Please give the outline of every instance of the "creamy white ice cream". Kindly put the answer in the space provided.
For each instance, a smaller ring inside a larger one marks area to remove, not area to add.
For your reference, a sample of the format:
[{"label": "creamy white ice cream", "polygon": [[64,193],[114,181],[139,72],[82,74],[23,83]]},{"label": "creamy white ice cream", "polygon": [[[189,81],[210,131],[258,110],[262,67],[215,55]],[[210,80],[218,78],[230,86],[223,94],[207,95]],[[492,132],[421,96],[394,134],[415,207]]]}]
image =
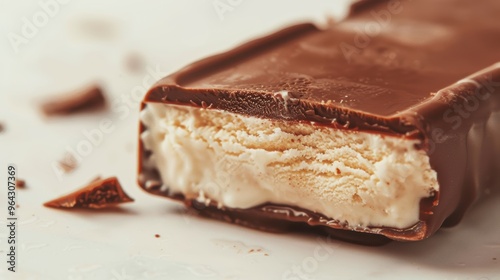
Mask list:
[{"label": "creamy white ice cream", "polygon": [[152,103],[148,103],[140,118],[147,128],[141,135],[145,148],[154,152],[147,165],[156,167],[159,171],[164,185],[172,193],[182,193],[187,197],[206,202],[212,200],[217,202],[220,207],[247,208],[268,202],[296,206],[323,214],[332,219],[347,223],[352,227],[383,226],[399,228],[408,228],[419,221],[419,201],[439,189],[436,173],[431,167],[426,153],[414,147],[420,141],[369,133],[340,130],[309,124],[264,119],[240,115],[217,110]]}]

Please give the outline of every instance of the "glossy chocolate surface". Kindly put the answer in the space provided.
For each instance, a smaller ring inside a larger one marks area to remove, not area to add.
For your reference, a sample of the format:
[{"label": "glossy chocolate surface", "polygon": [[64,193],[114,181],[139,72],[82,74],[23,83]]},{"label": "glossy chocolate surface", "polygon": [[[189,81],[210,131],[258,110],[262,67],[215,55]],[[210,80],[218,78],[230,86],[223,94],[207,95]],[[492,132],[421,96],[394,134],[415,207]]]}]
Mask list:
[{"label": "glossy chocolate surface", "polygon": [[[420,222],[408,229],[373,228],[367,231],[398,240],[420,240],[429,236],[443,225],[452,225],[459,221],[467,208],[486,188],[498,187],[500,180],[500,51],[500,1],[476,2],[464,0],[450,0],[438,1],[424,0],[420,1],[363,1],[353,7],[351,16],[323,31],[310,24],[297,25],[241,46],[228,52],[199,61],[159,81],[146,95],[143,107],[149,102],[156,102],[225,110],[231,112],[265,118],[307,122],[339,129],[357,130],[423,140],[419,148],[427,152],[433,169],[437,172],[440,191],[432,197],[421,201]],[[147,170],[140,165],[140,184],[144,189],[146,180],[160,180],[154,170]],[[337,228],[344,227],[338,223],[309,223],[307,219],[299,220],[284,215],[274,217],[276,221],[287,220]],[[140,160],[149,156],[141,147]],[[252,219],[258,219],[259,211],[252,210]],[[148,192],[169,196],[152,188]]]}]

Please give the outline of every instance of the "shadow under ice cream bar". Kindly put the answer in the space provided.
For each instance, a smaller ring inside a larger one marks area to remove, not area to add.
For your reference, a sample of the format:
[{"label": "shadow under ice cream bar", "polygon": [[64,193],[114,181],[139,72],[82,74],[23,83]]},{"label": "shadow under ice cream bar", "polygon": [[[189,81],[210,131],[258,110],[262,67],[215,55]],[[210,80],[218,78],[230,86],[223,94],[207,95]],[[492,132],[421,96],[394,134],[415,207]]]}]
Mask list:
[{"label": "shadow under ice cream bar", "polygon": [[[139,183],[146,191],[183,201],[205,215],[264,230],[282,230],[297,224],[307,224],[316,228],[348,230],[335,232],[359,237],[359,232],[377,234],[396,240],[422,240],[435,232],[443,225],[452,225],[459,221],[467,208],[485,188],[498,186],[500,179],[500,63],[500,16],[500,1],[479,4],[464,0],[403,2],[399,13],[391,14],[388,22],[379,23],[380,31],[372,36],[368,44],[356,46],[359,29],[374,22],[373,14],[387,8],[385,0],[357,6],[347,19],[326,30],[320,30],[310,24],[297,25],[216,56],[199,61],[159,81],[145,96],[141,114]],[[342,46],[356,47],[347,60]]]}]

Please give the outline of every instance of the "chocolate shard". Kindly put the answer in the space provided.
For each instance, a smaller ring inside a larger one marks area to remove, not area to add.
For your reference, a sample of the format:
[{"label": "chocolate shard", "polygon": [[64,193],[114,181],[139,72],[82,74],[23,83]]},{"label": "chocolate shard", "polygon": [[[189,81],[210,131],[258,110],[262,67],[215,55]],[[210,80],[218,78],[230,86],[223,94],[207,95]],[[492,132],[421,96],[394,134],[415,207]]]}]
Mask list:
[{"label": "chocolate shard", "polygon": [[62,95],[54,97],[50,100],[45,102],[41,106],[42,111],[48,116],[59,115],[66,115],[79,112],[98,109],[105,107],[105,98],[102,90],[100,86],[96,85],[91,85],[82,89]]},{"label": "chocolate shard", "polygon": [[26,184],[24,180],[22,179],[16,179],[16,188],[20,188],[22,189],[26,187]]},{"label": "chocolate shard", "polygon": [[57,208],[64,208],[68,209],[73,208],[87,208],[96,209],[108,207],[113,207],[119,204],[129,202],[135,201],[125,193],[116,177],[110,177],[110,178],[94,180],[88,185],[67,195],[58,198],[45,203],[43,206]]},{"label": "chocolate shard", "polygon": [[500,2],[491,0],[478,4],[468,0],[422,1],[361,1],[353,7],[348,18],[323,31],[310,24],[292,26],[269,36],[252,41],[227,52],[197,62],[157,82],[143,99],[140,128],[139,183],[147,192],[181,201],[201,214],[230,222],[270,231],[288,229],[291,223],[326,229],[345,230],[344,238],[363,241],[359,233],[377,235],[400,241],[416,241],[429,237],[441,227],[455,225],[484,189],[500,186],[500,51]]},{"label": "chocolate shard", "polygon": [[144,71],[145,67],[145,63],[143,58],[138,53],[132,52],[127,55],[125,59],[125,63],[126,67],[127,70],[133,73],[140,73]]},{"label": "chocolate shard", "polygon": [[74,155],[71,153],[65,153],[62,159],[58,161],[58,165],[62,170],[65,173],[70,173],[74,171],[78,166],[78,162]]}]

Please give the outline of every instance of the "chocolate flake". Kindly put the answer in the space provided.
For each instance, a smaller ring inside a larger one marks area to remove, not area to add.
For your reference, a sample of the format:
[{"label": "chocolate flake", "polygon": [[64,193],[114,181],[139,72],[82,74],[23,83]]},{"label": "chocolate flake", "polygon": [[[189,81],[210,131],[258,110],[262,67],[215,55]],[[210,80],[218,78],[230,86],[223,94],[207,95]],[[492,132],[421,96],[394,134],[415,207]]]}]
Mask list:
[{"label": "chocolate flake", "polygon": [[16,188],[25,188],[25,184],[26,185],[24,180],[20,179],[16,179]]},{"label": "chocolate flake", "polygon": [[[76,158],[70,153],[66,153],[63,158],[63,159],[58,162],[59,167],[61,167],[65,173],[69,173],[73,171],[78,165]],[[94,180],[101,178],[99,177],[95,179]]]},{"label": "chocolate flake", "polygon": [[45,203],[43,206],[57,208],[89,208],[96,209],[115,206],[122,203],[135,201],[127,195],[123,190],[117,178],[115,177],[109,177],[111,178],[102,179],[94,181],[87,186],[80,189],[69,194]]},{"label": "chocolate flake", "polygon": [[141,56],[140,56],[136,53],[130,53],[126,58],[126,66],[127,70],[134,73],[138,73],[143,71],[145,67],[144,64],[145,64]]},{"label": "chocolate flake", "polygon": [[86,111],[103,108],[105,105],[105,98],[102,89],[97,85],[92,85],[85,88],[73,92],[58,96],[52,98],[41,105],[41,109],[47,116],[62,115],[66,115],[84,111]]}]

